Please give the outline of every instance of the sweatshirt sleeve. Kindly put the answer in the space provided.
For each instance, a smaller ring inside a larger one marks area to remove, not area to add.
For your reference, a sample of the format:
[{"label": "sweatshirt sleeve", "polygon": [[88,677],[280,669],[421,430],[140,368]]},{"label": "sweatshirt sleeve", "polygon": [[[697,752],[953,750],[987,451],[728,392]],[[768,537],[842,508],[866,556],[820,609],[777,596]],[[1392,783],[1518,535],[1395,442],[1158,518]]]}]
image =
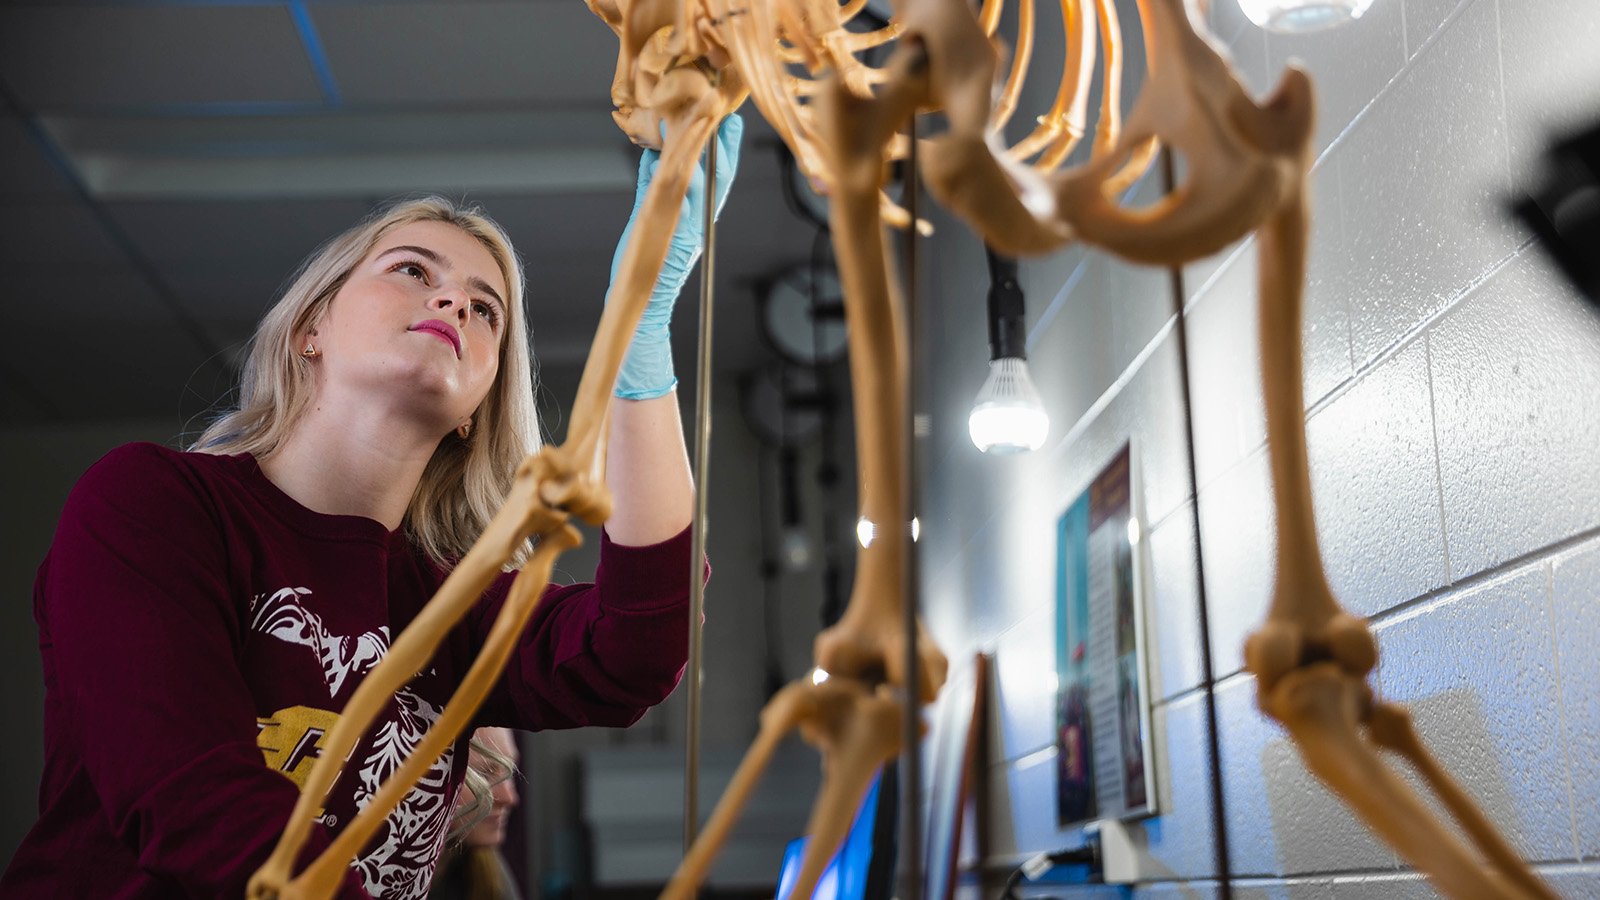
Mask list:
[{"label": "sweatshirt sleeve", "polygon": [[[47,689],[58,696],[61,719],[50,741],[78,754],[112,832],[136,854],[141,869],[179,883],[190,895],[241,896],[249,878],[269,854],[299,794],[293,782],[266,767],[255,740],[257,725],[251,696],[236,660],[245,631],[229,589],[227,550],[214,511],[190,476],[155,445],[129,445],[112,452],[88,471],[69,496],[34,598],[46,661]],[[352,869],[340,897],[367,897]],[[328,844],[328,832],[318,825],[305,860]]]},{"label": "sweatshirt sleeve", "polygon": [[[681,678],[687,658],[691,538],[689,528],[655,545],[633,547],[616,544],[603,531],[595,583],[548,588],[532,615],[501,680],[480,711],[480,724],[501,725],[532,730],[590,725],[627,726],[638,720],[648,708],[667,698]],[[480,647],[502,606],[511,578],[506,578],[475,609],[469,619],[475,645]],[[702,561],[702,577],[709,577],[710,567]]]}]

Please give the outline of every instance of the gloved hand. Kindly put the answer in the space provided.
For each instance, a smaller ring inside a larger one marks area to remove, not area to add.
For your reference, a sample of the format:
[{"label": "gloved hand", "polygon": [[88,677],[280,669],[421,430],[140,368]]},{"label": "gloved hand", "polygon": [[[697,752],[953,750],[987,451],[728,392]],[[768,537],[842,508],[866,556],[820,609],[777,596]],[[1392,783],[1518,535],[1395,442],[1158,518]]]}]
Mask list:
[{"label": "gloved hand", "polygon": [[[702,250],[705,201],[705,179],[703,163],[693,173],[661,271],[621,367],[614,391],[617,398],[635,400],[655,398],[669,393],[677,384],[671,354],[669,325],[676,300]],[[716,212],[719,216],[737,169],[743,123],[739,115],[730,113],[716,130],[717,160],[715,184]],[[640,159],[635,204],[615,252],[610,275],[614,284],[629,238],[661,156],[657,150],[645,149]]]}]

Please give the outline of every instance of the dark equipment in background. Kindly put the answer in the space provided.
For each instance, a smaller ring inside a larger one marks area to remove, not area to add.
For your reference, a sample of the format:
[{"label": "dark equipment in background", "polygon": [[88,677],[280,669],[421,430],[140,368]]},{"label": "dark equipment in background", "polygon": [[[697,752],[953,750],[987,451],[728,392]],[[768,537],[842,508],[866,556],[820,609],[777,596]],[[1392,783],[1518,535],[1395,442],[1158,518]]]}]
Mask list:
[{"label": "dark equipment in background", "polygon": [[[845,392],[835,388],[848,351],[848,332],[843,295],[832,250],[827,221],[827,199],[813,192],[786,145],[773,145],[780,166],[786,202],[796,217],[816,227],[809,259],[781,271],[758,285],[760,330],[767,345],[783,363],[777,381],[786,387],[764,393],[781,398],[782,408],[777,414],[820,417],[820,457],[814,473],[821,502],[821,553],[823,592],[820,619],[824,628],[838,620],[845,606],[846,549],[838,528],[839,491],[844,473],[839,458],[840,420],[846,413]],[[791,543],[787,538],[798,531],[799,516],[785,511],[785,539],[767,543],[770,559],[792,555],[771,553]],[[746,402],[746,418],[775,418],[770,402],[763,414],[758,390],[746,394],[756,402]],[[779,478],[782,485],[793,486],[793,456],[778,462],[789,467]],[[778,569],[769,565],[767,583],[771,588]],[[809,389],[794,390],[791,384],[810,381]],[[776,444],[792,446],[792,442],[779,440]],[[791,503],[785,498],[783,508],[788,511]]]},{"label": "dark equipment in background", "polygon": [[[891,761],[883,767],[867,792],[839,850],[822,875],[813,894],[813,900],[889,900],[893,895],[893,877],[897,855],[896,826],[899,805],[897,764]],[[808,838],[802,837],[790,842],[786,850],[779,875],[777,897],[786,897],[797,876]]]},{"label": "dark equipment in background", "polygon": [[1542,159],[1544,167],[1524,198],[1511,204],[1513,213],[1535,233],[1538,243],[1579,291],[1600,311],[1600,122],[1585,131],[1557,141],[1547,150]]},{"label": "dark equipment in background", "polygon": [[[802,504],[799,448],[824,432],[831,434],[828,422],[836,414],[834,398],[820,389],[817,371],[780,361],[740,379],[741,407],[746,424],[761,443],[758,500],[761,528],[763,599],[766,644],[765,693],[769,698],[789,680],[779,657],[780,638],[778,624],[782,602],[781,576],[810,568],[819,556],[824,566],[825,603],[842,602],[828,598],[843,588],[838,567],[837,537],[825,528],[823,548],[818,553],[808,532]],[[825,464],[832,464],[827,443],[821,449]],[[776,498],[771,496],[772,475],[775,470]]]},{"label": "dark equipment in background", "polygon": [[769,347],[781,358],[794,366],[816,369],[843,360],[849,348],[843,294],[828,248],[825,244],[809,262],[797,264],[760,285],[760,329]]}]

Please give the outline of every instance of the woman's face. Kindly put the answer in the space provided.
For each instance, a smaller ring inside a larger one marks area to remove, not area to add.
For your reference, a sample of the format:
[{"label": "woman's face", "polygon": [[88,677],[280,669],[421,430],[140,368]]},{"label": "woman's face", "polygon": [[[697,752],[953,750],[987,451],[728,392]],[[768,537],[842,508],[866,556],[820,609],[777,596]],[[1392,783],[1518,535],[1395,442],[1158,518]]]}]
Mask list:
[{"label": "woman's face", "polygon": [[476,238],[452,224],[429,221],[410,223],[388,232],[356,267],[331,302],[310,339],[321,352],[320,369],[325,388],[350,390],[363,398],[378,390],[405,408],[413,408],[446,432],[470,415],[485,398],[496,377],[506,326],[506,285],[493,256]]},{"label": "woman's face", "polygon": [[[500,846],[504,840],[508,816],[519,800],[513,773],[499,771],[497,767],[473,753],[469,764],[479,767],[494,783],[491,793],[493,803],[490,813],[463,836],[462,841],[466,846]],[[508,757],[515,764],[519,757],[518,748],[509,729],[494,727],[480,728],[474,735],[477,740]]]}]

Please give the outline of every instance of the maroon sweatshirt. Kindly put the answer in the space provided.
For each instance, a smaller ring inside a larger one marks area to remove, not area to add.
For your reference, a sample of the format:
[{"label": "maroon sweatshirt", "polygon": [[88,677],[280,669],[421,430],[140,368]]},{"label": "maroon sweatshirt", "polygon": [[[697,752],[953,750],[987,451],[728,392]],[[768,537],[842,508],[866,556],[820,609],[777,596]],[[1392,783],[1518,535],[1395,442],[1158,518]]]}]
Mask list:
[{"label": "maroon sweatshirt", "polygon": [[[241,895],[249,877],[269,854],[330,729],[356,687],[440,585],[445,574],[404,537],[371,519],[313,513],[271,484],[251,457],[178,453],[153,444],[131,444],[113,451],[88,471],[74,488],[37,579],[34,600],[46,686],[44,733],[46,760],[37,821],[0,879],[0,896],[126,898]],[[548,588],[504,673],[474,723],[530,729],[629,724],[674,689],[686,660],[688,532],[660,544],[633,549],[602,540],[596,583]],[[481,646],[511,582],[503,575],[359,741],[314,830],[308,860],[361,809],[439,715]],[[352,866],[342,897],[421,898],[430,882],[468,755],[461,741],[442,755]]]}]

